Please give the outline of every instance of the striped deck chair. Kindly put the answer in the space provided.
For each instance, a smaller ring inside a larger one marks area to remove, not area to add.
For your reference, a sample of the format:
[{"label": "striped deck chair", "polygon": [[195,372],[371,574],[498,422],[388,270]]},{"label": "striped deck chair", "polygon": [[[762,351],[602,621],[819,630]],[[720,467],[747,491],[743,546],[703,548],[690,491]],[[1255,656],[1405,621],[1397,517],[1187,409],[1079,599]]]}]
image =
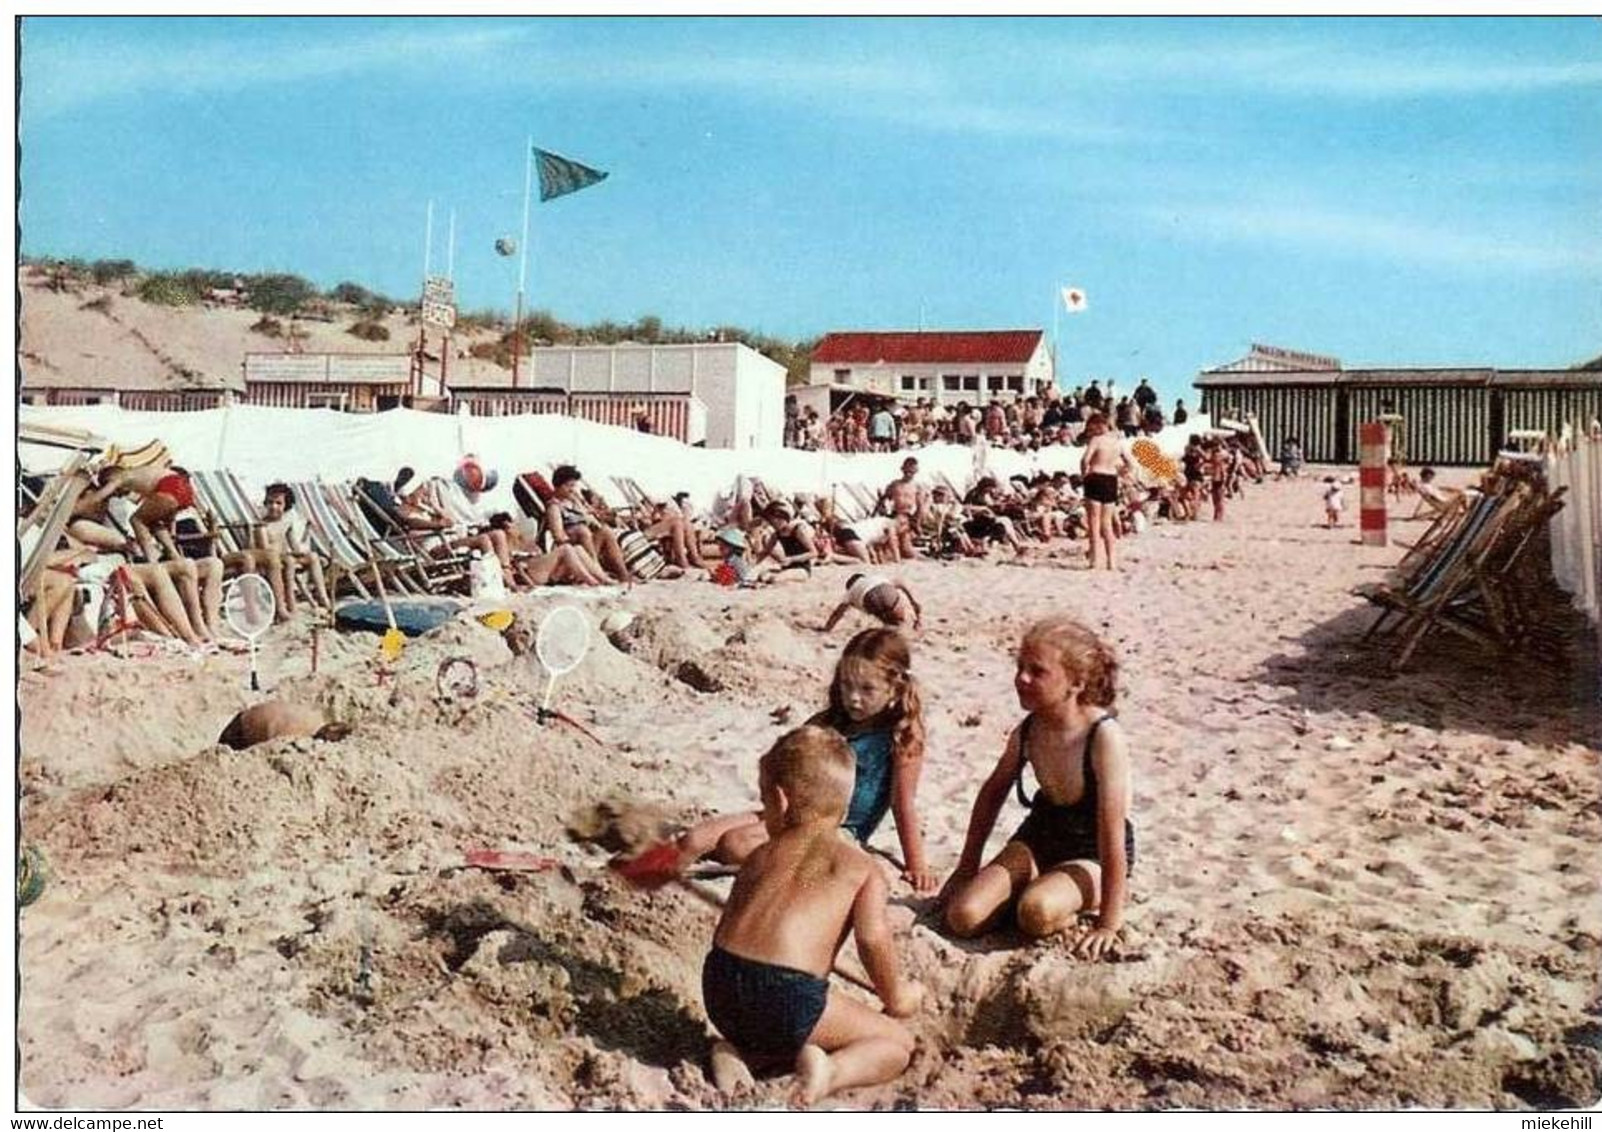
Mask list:
[{"label": "striped deck chair", "polygon": [[[513,483],[514,499],[526,522],[532,522],[532,541],[543,551],[549,551],[555,542],[546,526],[546,504],[551,492],[549,478],[553,465],[546,464],[518,474]],[[523,529],[528,530],[525,522]]]},{"label": "striped deck chair", "polygon": [[327,579],[331,595],[337,599],[339,581],[349,581],[353,590],[364,600],[371,597],[358,571],[367,570],[369,578],[378,567],[374,560],[352,540],[342,524],[328,507],[318,484],[308,481],[289,483],[296,505],[306,519],[313,551],[324,556],[328,564]]},{"label": "striped deck chair", "polygon": [[831,500],[834,513],[838,521],[846,524],[868,518],[868,512],[862,508],[855,494],[846,490],[843,484],[836,483],[831,486]]},{"label": "striped deck chair", "polygon": [[197,499],[210,514],[212,528],[216,533],[216,548],[225,555],[237,555],[255,548],[254,534],[259,518],[253,508],[241,508],[218,472],[190,472],[190,477]]},{"label": "striped deck chair", "polygon": [[1409,547],[1407,552],[1397,564],[1396,569],[1405,571],[1421,560],[1425,560],[1452,535],[1467,514],[1475,496],[1466,493],[1455,496],[1437,512],[1433,520],[1420,537]]},{"label": "striped deck chair", "polygon": [[853,496],[867,517],[888,513],[884,505],[884,492],[863,483],[859,482],[842,484],[842,488]]},{"label": "striped deck chair", "polygon": [[656,505],[656,501],[651,498],[636,481],[628,477],[614,476],[609,478],[633,512],[641,514],[648,512]]},{"label": "striped deck chair", "polygon": [[1530,570],[1527,554],[1555,515],[1564,507],[1566,487],[1553,492],[1528,490],[1504,523],[1499,536],[1486,555],[1473,565],[1471,583],[1464,586],[1461,593],[1443,607],[1439,620],[1442,627],[1477,640],[1475,633],[1493,638],[1505,648],[1515,649],[1527,643],[1542,621],[1538,611],[1549,590],[1539,569]]},{"label": "striped deck chair", "polygon": [[385,505],[383,498],[359,482],[340,492],[341,498],[331,498],[336,507],[342,504],[349,508],[348,516],[376,554],[389,556],[397,561],[405,560],[408,564],[404,574],[432,594],[465,592],[469,585],[470,556],[451,550],[448,532],[418,531],[409,527],[399,513]]},{"label": "striped deck chair", "polygon": [[[227,502],[233,516],[237,516],[236,523],[248,529],[248,547],[263,546],[260,534],[262,523],[261,508],[239,478],[229,470],[219,470],[208,475],[215,488]],[[291,530],[300,531],[291,539],[291,547],[299,546],[322,559],[325,566],[325,578],[332,587],[333,564],[329,555],[318,548],[311,537],[310,518],[298,506],[289,515]],[[315,596],[304,569],[298,567],[289,571],[297,592],[309,605],[316,605]],[[335,590],[331,588],[329,593],[331,600],[335,595]]]},{"label": "striped deck chair", "polygon": [[46,562],[72,518],[72,511],[82,493],[89,485],[89,478],[85,469],[89,461],[88,454],[76,453],[42,491],[37,504],[18,524],[17,531],[19,543],[31,527],[40,528],[39,541],[33,545],[31,552],[22,557],[17,591],[22,594],[32,593]]},{"label": "striped deck chair", "polygon": [[375,567],[392,587],[402,593],[428,593],[426,580],[416,566],[415,557],[384,541],[369,522],[355,499],[356,489],[354,483],[333,483],[319,482],[315,486],[321,500],[328,513],[340,526],[352,546],[356,547],[368,563],[368,577],[372,577]]},{"label": "striped deck chair", "polygon": [[[1397,630],[1403,646],[1390,664],[1393,671],[1403,668],[1418,645],[1433,628],[1445,627],[1441,622],[1449,604],[1464,597],[1466,588],[1471,587],[1520,502],[1517,492],[1487,493],[1475,502],[1464,519],[1436,551],[1408,578],[1355,591],[1383,610],[1362,640],[1372,639],[1393,615],[1401,617]],[[1492,647],[1498,642],[1492,637],[1469,626],[1459,625],[1465,636]]]}]

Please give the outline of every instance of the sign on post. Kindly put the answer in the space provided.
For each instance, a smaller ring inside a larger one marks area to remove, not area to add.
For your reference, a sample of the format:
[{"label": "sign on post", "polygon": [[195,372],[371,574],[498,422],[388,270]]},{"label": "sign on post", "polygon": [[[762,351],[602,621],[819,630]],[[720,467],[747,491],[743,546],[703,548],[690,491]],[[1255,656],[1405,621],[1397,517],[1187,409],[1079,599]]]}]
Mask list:
[{"label": "sign on post", "polygon": [[456,319],[456,310],[453,281],[443,277],[428,277],[425,282],[421,306],[421,319],[424,324],[446,330],[453,329]]}]

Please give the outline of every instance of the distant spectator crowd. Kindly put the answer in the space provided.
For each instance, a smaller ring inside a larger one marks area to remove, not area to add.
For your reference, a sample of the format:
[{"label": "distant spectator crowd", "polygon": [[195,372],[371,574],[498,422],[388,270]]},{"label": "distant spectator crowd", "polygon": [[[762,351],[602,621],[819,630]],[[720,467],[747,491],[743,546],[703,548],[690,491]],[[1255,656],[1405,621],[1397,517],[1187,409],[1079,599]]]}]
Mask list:
[{"label": "distant spectator crowd", "polygon": [[1040,395],[971,404],[965,400],[949,406],[924,397],[909,403],[894,403],[881,396],[850,401],[826,418],[811,407],[802,409],[793,395],[786,399],[785,446],[853,453],[895,451],[941,442],[971,445],[982,436],[988,444],[1023,450],[1037,450],[1048,445],[1080,443],[1087,420],[1097,412],[1126,437],[1158,432],[1169,424],[1184,425],[1190,416],[1182,398],[1168,415],[1159,406],[1157,393],[1144,378],[1131,394],[1113,397],[1095,381],[1066,393],[1051,389]]}]

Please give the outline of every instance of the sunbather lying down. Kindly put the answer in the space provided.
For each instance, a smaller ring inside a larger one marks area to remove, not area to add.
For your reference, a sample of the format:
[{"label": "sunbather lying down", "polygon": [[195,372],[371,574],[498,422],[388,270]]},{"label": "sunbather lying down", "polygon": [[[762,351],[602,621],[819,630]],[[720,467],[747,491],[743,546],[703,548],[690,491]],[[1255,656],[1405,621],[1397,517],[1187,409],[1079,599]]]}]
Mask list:
[{"label": "sunbather lying down", "polygon": [[318,740],[337,741],[349,735],[353,728],[347,723],[328,722],[320,710],[279,700],[270,700],[245,708],[232,719],[219,737],[218,742],[238,751],[280,737],[309,736]]}]

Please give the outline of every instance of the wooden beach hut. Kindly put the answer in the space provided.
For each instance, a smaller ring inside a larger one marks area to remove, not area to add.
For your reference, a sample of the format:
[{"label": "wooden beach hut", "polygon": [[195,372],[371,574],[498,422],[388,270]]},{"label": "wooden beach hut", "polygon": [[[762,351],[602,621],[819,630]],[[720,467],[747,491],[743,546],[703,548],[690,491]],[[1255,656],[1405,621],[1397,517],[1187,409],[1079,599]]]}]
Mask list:
[{"label": "wooden beach hut", "polygon": [[1355,463],[1358,453],[1358,426],[1365,421],[1392,417],[1397,433],[1397,448],[1411,464],[1478,466],[1490,464],[1513,430],[1533,429],[1556,434],[1568,423],[1583,424],[1602,416],[1602,372],[1591,370],[1501,370],[1490,367],[1345,369],[1332,359],[1254,345],[1245,359],[1201,372],[1196,380],[1202,412],[1231,419],[1254,412],[1271,455],[1288,436],[1298,437],[1307,461],[1325,463]]}]

